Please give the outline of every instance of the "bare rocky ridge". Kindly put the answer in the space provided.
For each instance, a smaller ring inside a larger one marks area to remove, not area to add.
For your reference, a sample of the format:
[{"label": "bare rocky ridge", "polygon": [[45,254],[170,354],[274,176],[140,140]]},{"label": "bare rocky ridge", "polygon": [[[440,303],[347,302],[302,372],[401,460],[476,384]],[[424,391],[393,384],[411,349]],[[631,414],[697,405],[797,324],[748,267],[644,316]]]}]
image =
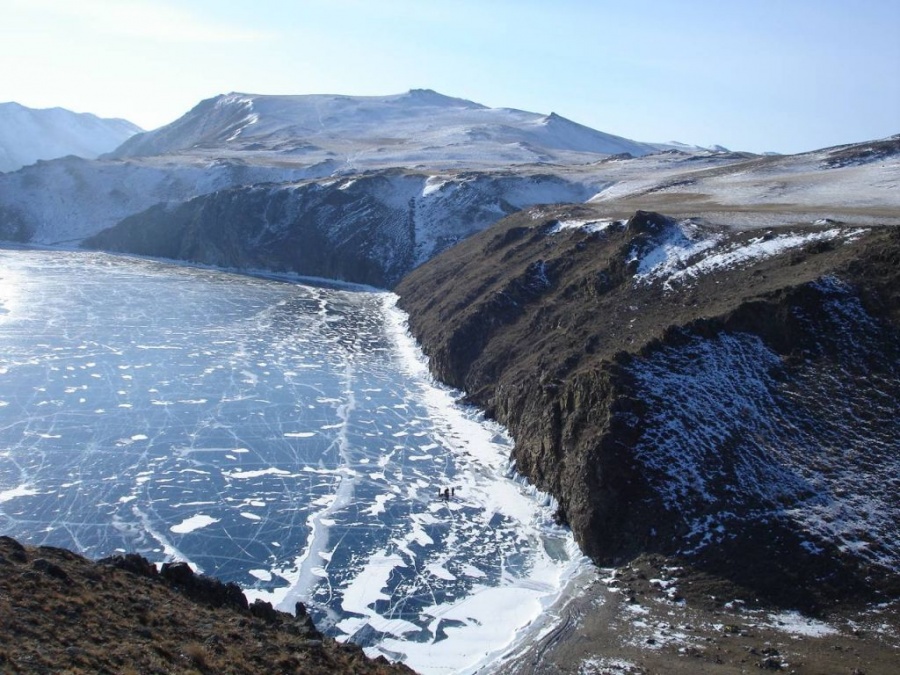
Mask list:
[{"label": "bare rocky ridge", "polygon": [[[646,551],[680,557],[742,589],[742,596],[814,612],[835,603],[894,597],[900,590],[900,534],[897,530],[898,408],[900,230],[818,226],[749,232],[715,232],[642,211],[627,221],[564,229],[560,222],[597,220],[597,212],[584,207],[533,209],[513,216],[412,272],[397,288],[414,333],[428,355],[436,376],[467,392],[471,400],[508,427],[516,440],[514,456],[519,471],[559,500],[561,518],[570,524],[581,547],[600,565],[620,564]],[[652,263],[679,245],[686,252],[675,268],[655,272]],[[794,242],[770,255],[741,257],[748,247]]]},{"label": "bare rocky ridge", "polygon": [[159,571],[145,559],[134,554],[92,562],[66,550],[49,547],[24,547],[10,537],[0,537],[0,671],[7,673],[265,673],[283,672],[322,673],[412,674],[407,666],[367,658],[359,646],[338,643],[318,632],[300,602],[294,616],[274,610],[269,603],[257,601],[250,605],[237,585],[194,574],[184,562],[167,564]]}]

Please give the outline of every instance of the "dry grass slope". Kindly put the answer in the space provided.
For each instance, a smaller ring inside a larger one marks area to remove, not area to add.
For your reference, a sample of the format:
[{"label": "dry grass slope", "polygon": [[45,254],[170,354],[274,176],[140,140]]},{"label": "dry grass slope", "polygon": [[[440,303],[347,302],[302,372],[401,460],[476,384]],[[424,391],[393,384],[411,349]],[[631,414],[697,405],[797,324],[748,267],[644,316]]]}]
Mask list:
[{"label": "dry grass slope", "polygon": [[[95,563],[66,550],[48,547],[24,547],[10,537],[0,537],[0,673],[122,673],[139,674],[200,673],[244,674],[269,673],[408,675],[414,671],[402,665],[367,658],[360,647],[321,636],[304,616],[296,617],[272,610],[268,605],[241,606],[241,602],[219,602],[215,591],[230,591],[229,586],[197,576],[193,585],[177,575],[163,576],[141,558]],[[214,589],[204,600],[196,591],[197,586]]]}]

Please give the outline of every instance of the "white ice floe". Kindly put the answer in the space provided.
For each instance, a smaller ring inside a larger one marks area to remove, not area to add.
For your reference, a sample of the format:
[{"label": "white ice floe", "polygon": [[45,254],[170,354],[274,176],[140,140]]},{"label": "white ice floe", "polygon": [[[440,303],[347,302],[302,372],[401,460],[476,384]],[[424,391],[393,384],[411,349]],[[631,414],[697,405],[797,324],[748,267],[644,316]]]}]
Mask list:
[{"label": "white ice floe", "polygon": [[186,534],[209,526],[220,521],[219,519],[203,514],[198,514],[188,518],[177,524],[171,526],[169,530],[177,534]]},{"label": "white ice floe", "polygon": [[244,471],[245,470],[226,471],[222,472],[222,475],[227,478],[244,480],[258,478],[262,476],[272,475],[281,476],[288,476],[292,474],[285,470],[274,467],[264,469]]},{"label": "white ice floe", "polygon": [[3,503],[19,497],[30,496],[39,494],[37,490],[25,484],[6,490],[0,491],[0,503]]}]

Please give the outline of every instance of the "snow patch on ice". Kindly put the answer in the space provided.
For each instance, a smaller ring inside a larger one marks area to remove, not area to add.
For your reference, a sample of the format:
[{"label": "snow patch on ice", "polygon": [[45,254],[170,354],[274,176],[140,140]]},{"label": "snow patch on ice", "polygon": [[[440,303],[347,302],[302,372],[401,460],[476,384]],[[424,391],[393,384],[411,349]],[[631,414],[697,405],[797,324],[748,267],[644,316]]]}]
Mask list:
[{"label": "snow patch on ice", "polygon": [[1,491],[0,492],[0,503],[3,503],[19,497],[31,496],[39,494],[37,490],[24,484],[13,488]]},{"label": "snow patch on ice", "polygon": [[186,534],[206,527],[220,521],[218,519],[202,514],[198,514],[188,518],[177,524],[170,527],[170,531],[180,534]]}]

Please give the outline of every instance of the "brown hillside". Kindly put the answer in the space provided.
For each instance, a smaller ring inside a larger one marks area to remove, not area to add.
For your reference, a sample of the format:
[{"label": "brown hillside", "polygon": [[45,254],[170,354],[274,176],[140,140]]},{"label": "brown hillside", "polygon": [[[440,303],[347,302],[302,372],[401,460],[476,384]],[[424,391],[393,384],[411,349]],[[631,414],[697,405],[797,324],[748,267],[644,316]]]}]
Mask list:
[{"label": "brown hillside", "polygon": [[359,646],[342,644],[319,634],[300,603],[296,616],[275,611],[267,602],[248,605],[238,586],[193,574],[185,564],[165,565],[159,574],[148,561],[134,554],[93,562],[66,550],[49,547],[24,547],[10,537],[0,537],[0,673],[128,673],[132,674],[211,673],[219,674],[300,673],[312,675],[340,673],[381,675],[414,673],[407,666],[367,658]]}]

